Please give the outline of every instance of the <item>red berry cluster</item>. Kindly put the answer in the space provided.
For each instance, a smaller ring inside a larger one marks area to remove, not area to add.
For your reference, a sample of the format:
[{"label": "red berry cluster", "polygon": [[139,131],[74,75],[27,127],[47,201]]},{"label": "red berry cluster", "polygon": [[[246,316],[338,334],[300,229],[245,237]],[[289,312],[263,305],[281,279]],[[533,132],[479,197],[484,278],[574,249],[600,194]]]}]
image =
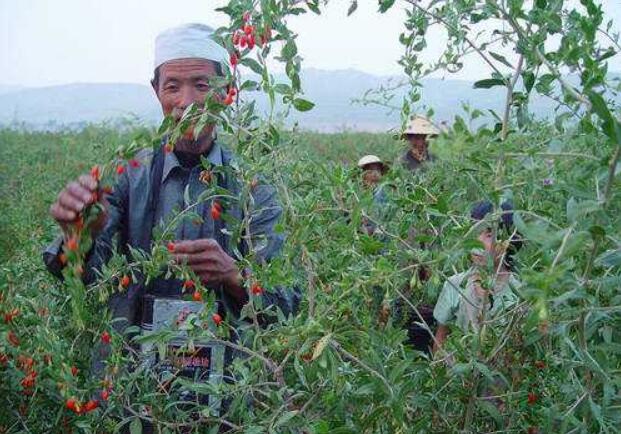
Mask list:
[{"label": "red berry cluster", "polygon": [[251,19],[251,15],[250,12],[244,12],[243,19],[244,23],[241,28],[234,32],[232,36],[232,41],[233,45],[242,49],[246,48],[246,47],[250,50],[254,49],[256,44],[255,27],[250,23]]}]

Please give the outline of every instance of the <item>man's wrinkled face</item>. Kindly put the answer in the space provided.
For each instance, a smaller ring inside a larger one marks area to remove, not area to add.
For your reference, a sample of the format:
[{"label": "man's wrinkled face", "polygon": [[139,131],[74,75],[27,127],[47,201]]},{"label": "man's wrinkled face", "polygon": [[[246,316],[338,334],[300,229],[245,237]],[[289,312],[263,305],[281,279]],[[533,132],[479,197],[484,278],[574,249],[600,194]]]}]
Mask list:
[{"label": "man's wrinkled face", "polygon": [[[193,103],[201,107],[203,106],[208,92],[211,88],[210,80],[217,76],[216,63],[203,59],[180,59],[167,62],[159,66],[159,80],[153,86],[165,116],[172,115],[176,122],[180,120],[185,109]],[[209,124],[202,131],[199,137],[211,136],[214,126]]]}]

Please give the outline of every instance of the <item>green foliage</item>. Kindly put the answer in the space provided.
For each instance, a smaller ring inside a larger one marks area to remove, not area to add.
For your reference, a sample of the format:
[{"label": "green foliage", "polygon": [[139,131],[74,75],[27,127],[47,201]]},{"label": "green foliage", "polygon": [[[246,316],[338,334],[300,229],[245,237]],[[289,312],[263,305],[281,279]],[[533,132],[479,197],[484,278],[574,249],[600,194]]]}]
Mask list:
[{"label": "green foliage", "polygon": [[[498,151],[490,130],[446,134],[435,145],[444,147],[443,158],[416,177],[402,171],[396,161],[384,184],[391,199],[390,213],[382,224],[388,236],[376,249],[360,231],[361,216],[371,210],[371,197],[361,186],[353,163],[362,153],[374,152],[389,160],[396,159],[403,144],[381,134],[288,134],[256,168],[278,186],[287,210],[283,228],[289,236],[283,258],[258,273],[266,283],[300,281],[306,289],[300,316],[260,332],[248,331],[247,347],[283,367],[284,387],[276,384],[269,368],[257,356],[239,360],[235,367],[236,384],[215,392],[235,397],[225,418],[245,432],[289,432],[304,428],[313,432],[369,432],[456,431],[462,426],[464,413],[473,405],[472,431],[535,427],[560,432],[576,427],[613,429],[618,424],[619,358],[619,294],[619,193],[614,193],[607,213],[594,200],[598,183],[591,174],[605,171],[607,147],[591,148],[598,138],[577,131],[563,136],[544,125],[527,136],[514,136],[504,144],[506,185],[499,191],[494,184]],[[113,131],[93,128],[82,133],[34,134],[2,131],[5,157],[25,187],[4,184],[6,234],[23,234],[1,240],[13,249],[4,257],[2,294],[6,310],[17,306],[21,312],[12,325],[0,324],[2,337],[12,327],[22,340],[18,349],[0,342],[0,352],[11,357],[2,369],[2,424],[12,433],[27,427],[33,431],[50,431],[66,422],[78,426],[99,425],[110,431],[124,419],[137,431],[138,418],[127,419],[126,408],[138,409],[147,404],[162,423],[192,423],[178,406],[166,406],[165,395],[151,393],[153,378],[143,371],[118,373],[107,409],[78,417],[63,409],[63,392],[85,397],[102,387],[88,382],[91,343],[97,340],[99,326],[77,335],[66,318],[71,316],[64,287],[47,275],[40,264],[39,249],[57,233],[45,213],[64,180],[87,169],[96,149],[110,153],[121,138]],[[471,245],[467,215],[472,202],[486,197],[495,202],[510,195],[520,213],[516,220],[528,243],[519,256],[519,269],[524,285],[519,298],[530,308],[512,311],[516,322],[489,330],[483,342],[455,330],[449,344],[456,364],[433,363],[404,345],[403,318],[393,312],[386,322],[381,320],[381,304],[391,306],[404,295],[413,305],[434,301],[445,277],[464,266]],[[33,356],[41,370],[34,397],[22,396],[17,358],[20,354]],[[431,232],[426,250],[405,247],[411,227]],[[434,277],[425,285],[411,281],[411,263],[428,264]],[[43,142],[46,155],[58,155],[67,169],[58,172],[59,159],[41,158]],[[80,367],[78,382],[67,373],[71,364]],[[503,404],[485,399],[492,386]],[[119,367],[127,363],[120,353],[110,362]],[[88,305],[94,314],[101,306],[95,297]],[[527,393],[537,393],[538,402],[527,404]],[[451,144],[464,142],[467,150],[451,150]],[[551,136],[563,146],[551,152]],[[45,353],[54,356],[49,367],[42,362]],[[49,311],[42,317],[36,314],[43,306]],[[69,390],[58,390],[56,383],[64,383]],[[536,368],[535,361],[544,361],[545,368]],[[248,408],[248,397],[257,402]]]}]

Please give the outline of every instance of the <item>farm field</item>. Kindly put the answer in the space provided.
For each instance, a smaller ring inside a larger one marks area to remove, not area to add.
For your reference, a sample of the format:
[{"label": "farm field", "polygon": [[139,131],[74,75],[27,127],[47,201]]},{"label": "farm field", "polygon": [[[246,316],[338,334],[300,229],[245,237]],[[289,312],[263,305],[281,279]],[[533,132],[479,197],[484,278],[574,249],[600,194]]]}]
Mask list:
[{"label": "farm field", "polygon": [[[323,433],[456,432],[463,428],[475,432],[616,432],[621,424],[620,250],[621,200],[618,183],[605,203],[602,198],[610,149],[600,135],[543,124],[532,125],[527,133],[513,135],[500,146],[489,129],[470,131],[459,123],[431,145],[439,160],[415,176],[393,163],[383,183],[390,199],[379,211],[360,182],[355,163],[359,156],[371,152],[395,163],[405,145],[386,134],[342,133],[338,134],[286,133],[267,156],[241,152],[251,173],[260,173],[277,187],[285,210],[282,225],[287,241],[282,258],[254,272],[267,287],[279,282],[303,288],[300,314],[262,330],[249,330],[245,344],[253,353],[234,367],[235,384],[216,392],[231,397],[230,411],[224,417],[237,432],[302,432]],[[69,293],[42,267],[41,248],[56,237],[57,229],[48,214],[49,205],[67,181],[112,157],[118,145],[145,131],[119,131],[93,126],[79,132],[39,133],[0,130],[0,313],[20,311],[13,319],[0,322],[0,432],[104,432],[112,432],[129,423],[132,433],[142,431],[139,414],[156,423],[166,433],[183,426],[204,429],[192,424],[194,411],[173,400],[176,383],[166,392],[147,393],[151,378],[143,372],[123,370],[129,359],[121,350],[121,335],[114,334],[115,354],[110,363],[113,384],[106,404],[86,414],[72,414],[64,406],[71,395],[85,402],[103,387],[89,375],[93,346],[107,327],[100,293],[87,292],[87,327],[82,331],[73,327]],[[474,334],[453,329],[446,346],[451,356],[432,359],[407,345],[405,329],[417,320],[411,306],[434,304],[447,277],[468,267],[468,253],[477,245],[468,216],[471,204],[485,198],[496,204],[508,199],[514,203],[516,227],[525,239],[516,264],[521,283],[518,306],[507,313],[507,320]],[[359,230],[366,215],[379,223],[385,235],[372,237]],[[30,357],[38,372],[34,389],[23,386]],[[261,360],[261,356],[284,366],[280,384]],[[432,277],[420,282],[416,269],[423,263]]]}]

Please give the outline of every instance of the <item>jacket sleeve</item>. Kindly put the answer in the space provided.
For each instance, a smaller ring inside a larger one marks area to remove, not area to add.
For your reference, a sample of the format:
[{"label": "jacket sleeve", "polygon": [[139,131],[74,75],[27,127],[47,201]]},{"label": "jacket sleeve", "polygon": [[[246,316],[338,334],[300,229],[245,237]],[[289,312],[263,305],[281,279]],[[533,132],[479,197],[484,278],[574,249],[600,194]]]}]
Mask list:
[{"label": "jacket sleeve", "polygon": [[[122,176],[115,186],[112,193],[107,196],[108,206],[108,216],[105,226],[94,241],[93,246],[86,259],[86,264],[84,276],[84,281],[87,285],[91,283],[97,278],[97,272],[111,257],[114,251],[115,245],[122,233],[125,223],[129,189],[128,186],[128,177]],[[61,279],[63,266],[60,259],[63,249],[64,244],[62,236],[58,236],[53,242],[44,249],[43,254],[43,260],[49,272]]]}]

